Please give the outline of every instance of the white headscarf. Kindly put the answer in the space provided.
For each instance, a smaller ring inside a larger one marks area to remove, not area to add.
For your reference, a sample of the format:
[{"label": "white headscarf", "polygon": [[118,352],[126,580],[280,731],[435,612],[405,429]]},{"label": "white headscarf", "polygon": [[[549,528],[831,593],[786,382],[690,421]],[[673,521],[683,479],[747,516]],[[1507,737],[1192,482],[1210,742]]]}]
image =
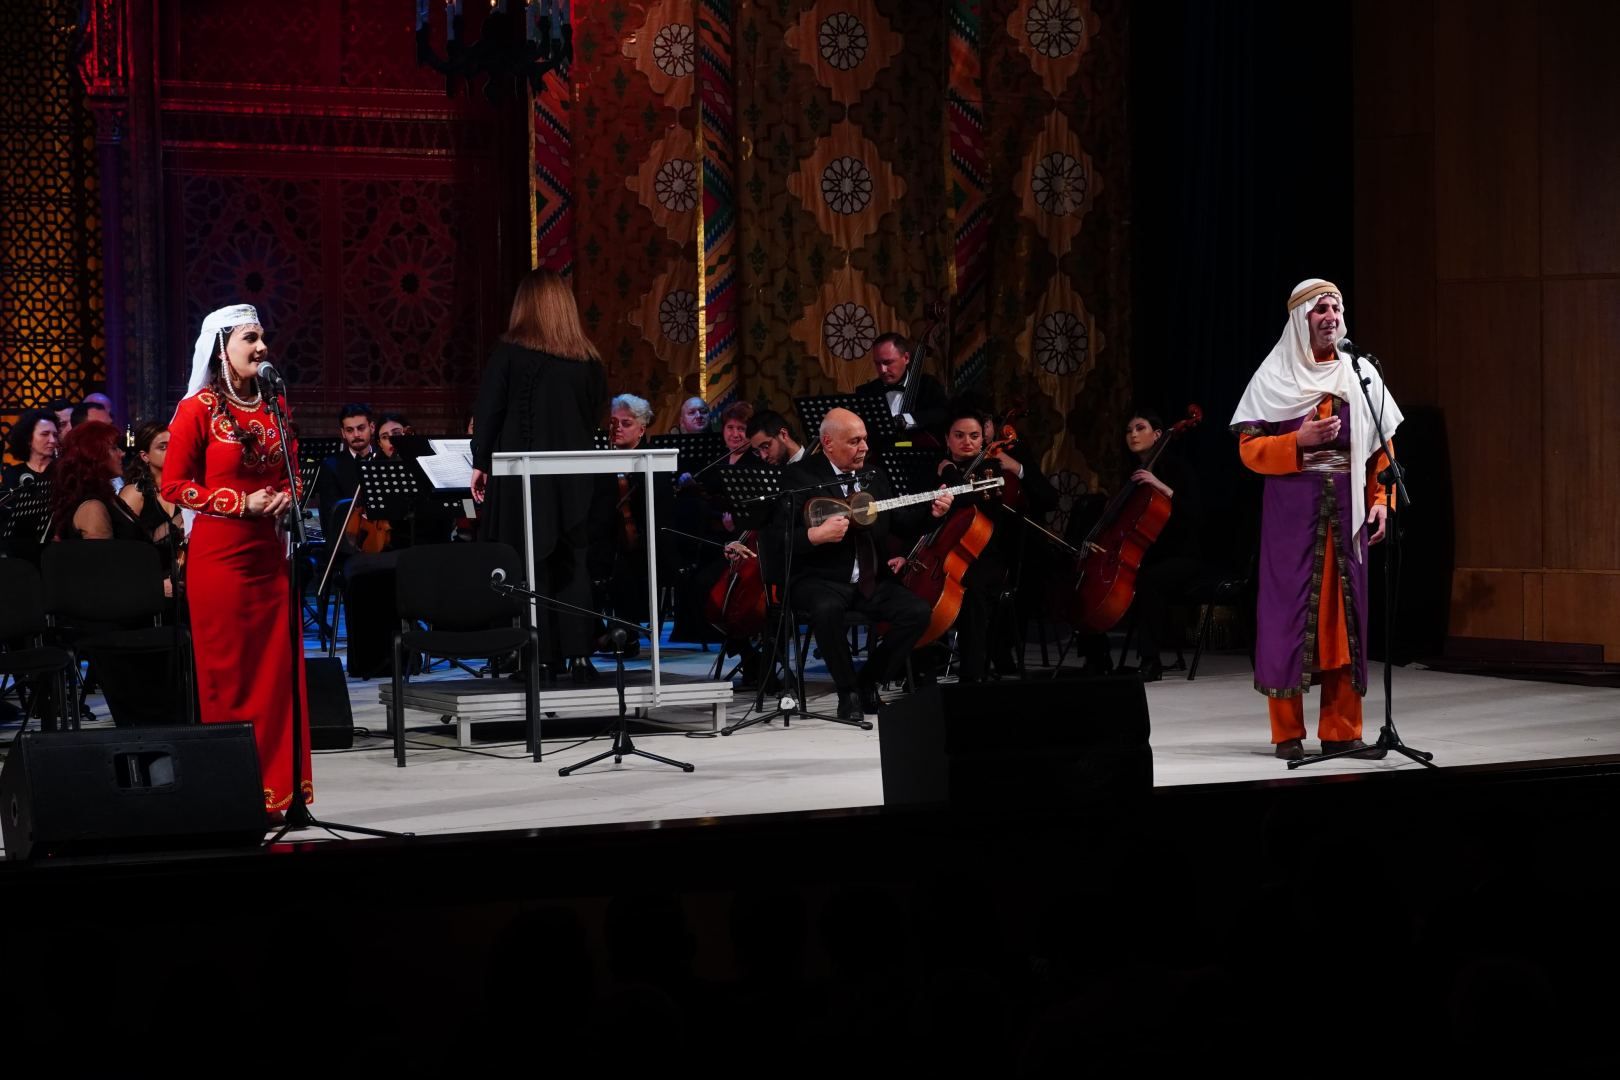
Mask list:
[{"label": "white headscarf", "polygon": [[214,367],[220,360],[220,336],[237,326],[261,323],[258,314],[252,305],[236,304],[215,310],[205,317],[194,346],[191,373],[185,396],[189,396],[206,387],[212,377]]},{"label": "white headscarf", "polygon": [[[1366,518],[1366,466],[1377,450],[1377,435],[1373,412],[1369,409],[1349,360],[1338,353],[1332,362],[1316,362],[1311,345],[1308,315],[1320,297],[1329,293],[1339,299],[1343,311],[1342,292],[1330,282],[1313,278],[1296,285],[1288,302],[1288,321],[1277,343],[1253,375],[1232,417],[1232,427],[1258,421],[1281,423],[1313,414],[1323,395],[1333,395],[1349,405],[1352,467],[1350,471],[1351,488],[1356,494],[1351,510],[1354,533],[1358,537]],[[1392,438],[1403,417],[1398,405],[1388,394],[1380,374],[1372,364],[1363,364],[1361,370],[1386,438]],[[1341,315],[1338,340],[1347,337],[1347,320]],[[1351,544],[1351,550],[1359,559],[1359,545]]]},{"label": "white headscarf", "polygon": [[[217,309],[205,317],[194,345],[192,368],[185,396],[189,397],[207,386],[211,380],[215,365],[219,362],[223,344],[220,335],[229,333],[234,327],[250,324],[260,324],[258,313],[252,305],[236,304]],[[184,507],[182,511],[184,533],[189,537],[197,513]]]}]

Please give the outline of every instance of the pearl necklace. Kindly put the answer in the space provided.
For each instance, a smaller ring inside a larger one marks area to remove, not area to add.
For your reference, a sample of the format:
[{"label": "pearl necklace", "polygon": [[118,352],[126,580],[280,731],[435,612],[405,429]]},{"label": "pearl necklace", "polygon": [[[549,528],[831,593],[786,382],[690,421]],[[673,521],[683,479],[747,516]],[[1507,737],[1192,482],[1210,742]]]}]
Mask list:
[{"label": "pearl necklace", "polygon": [[250,400],[239,395],[235,388],[228,366],[222,364],[222,387],[227,399],[238,407],[245,410],[252,410],[258,408],[262,402],[262,394],[256,392]]}]

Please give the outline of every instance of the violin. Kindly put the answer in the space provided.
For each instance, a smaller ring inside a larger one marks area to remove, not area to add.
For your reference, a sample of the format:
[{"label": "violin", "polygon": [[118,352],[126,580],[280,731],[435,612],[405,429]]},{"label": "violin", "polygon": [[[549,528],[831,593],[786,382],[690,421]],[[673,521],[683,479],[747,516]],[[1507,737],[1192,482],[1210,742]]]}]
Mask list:
[{"label": "violin", "polygon": [[[1076,567],[1078,577],[1070,597],[1070,621],[1076,626],[1102,633],[1112,629],[1125,615],[1134,599],[1136,579],[1142,560],[1170,518],[1172,501],[1151,485],[1128,482],[1110,501],[1082,544]],[[1174,424],[1156,444],[1151,456],[1141,467],[1150,471],[1174,437],[1196,427],[1202,421],[1202,407],[1189,403],[1186,418]]]},{"label": "violin", "polygon": [[619,496],[616,507],[620,515],[620,545],[622,550],[633,550],[639,546],[639,532],[630,503],[634,488],[628,476],[620,474],[617,478]]},{"label": "violin", "polygon": [[366,517],[361,486],[357,486],[351,500],[350,506],[346,515],[342,532],[349,550],[364,554],[378,554],[390,549],[392,542],[392,524],[387,521],[373,521]]}]

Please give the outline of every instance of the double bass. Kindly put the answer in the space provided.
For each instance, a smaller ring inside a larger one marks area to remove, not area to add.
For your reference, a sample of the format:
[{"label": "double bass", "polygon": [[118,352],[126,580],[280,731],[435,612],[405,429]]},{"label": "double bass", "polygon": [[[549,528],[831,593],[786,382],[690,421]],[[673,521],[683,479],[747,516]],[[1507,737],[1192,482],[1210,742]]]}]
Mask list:
[{"label": "double bass", "polygon": [[[1077,579],[1070,597],[1069,619],[1075,625],[1101,634],[1113,628],[1124,617],[1134,599],[1137,575],[1146,552],[1159,537],[1172,512],[1171,500],[1152,486],[1128,481],[1109,502],[1083,542],[1076,566]],[[1189,404],[1186,417],[1174,424],[1156,444],[1150,458],[1139,467],[1151,470],[1174,437],[1196,427],[1203,417],[1199,405]]]}]

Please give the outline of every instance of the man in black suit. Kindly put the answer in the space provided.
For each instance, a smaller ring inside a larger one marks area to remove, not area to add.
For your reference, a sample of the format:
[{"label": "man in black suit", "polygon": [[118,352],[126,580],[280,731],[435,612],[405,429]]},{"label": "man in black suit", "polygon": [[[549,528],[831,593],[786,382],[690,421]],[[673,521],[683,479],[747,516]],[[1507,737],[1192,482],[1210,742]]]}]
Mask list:
[{"label": "man in black suit", "polygon": [[[939,518],[949,511],[952,500],[949,495],[880,514],[870,527],[854,527],[847,516],[832,517],[815,528],[803,524],[803,506],[815,493],[795,497],[791,599],[794,606],[805,611],[839,695],[838,717],[850,720],[878,713],[878,684],[898,674],[930,619],[930,606],[907,590],[894,575],[903,558],[883,559],[889,531],[916,536],[927,526],[930,517]],[[882,471],[863,472],[868,450],[866,426],[854,412],[833,408],[820,426],[821,456],[808,456],[784,470],[783,486],[788,490],[825,484],[824,493],[841,498],[863,490],[880,500],[892,497],[892,489]],[[847,611],[857,611],[889,623],[889,630],[869,652],[869,659],[857,677],[849,655],[844,618]],[[843,484],[828,483],[842,477]]]},{"label": "man in black suit", "polygon": [[[876,377],[856,388],[856,394],[863,396],[883,396],[887,398],[891,415],[900,417],[905,430],[931,433],[937,437],[946,422],[949,400],[943,387],[936,379],[920,370],[912,371],[912,345],[904,336],[891,332],[880,336],[871,348]],[[911,409],[903,412],[902,404],[909,381],[916,381],[916,391]]]},{"label": "man in black suit", "polygon": [[336,515],[337,503],[354,497],[360,484],[360,462],[369,459],[375,451],[374,444],[375,427],[372,410],[368,404],[350,403],[341,407],[338,419],[343,445],[336,454],[323,460],[317,488],[321,509],[323,532],[331,544],[344,524],[342,517]]}]

